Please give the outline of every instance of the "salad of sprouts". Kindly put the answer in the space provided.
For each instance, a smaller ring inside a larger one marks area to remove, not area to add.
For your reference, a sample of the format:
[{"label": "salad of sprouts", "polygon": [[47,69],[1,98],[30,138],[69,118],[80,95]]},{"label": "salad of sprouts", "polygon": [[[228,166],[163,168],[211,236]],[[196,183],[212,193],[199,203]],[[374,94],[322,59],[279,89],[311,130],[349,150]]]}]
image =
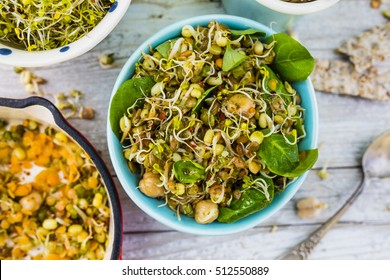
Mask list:
[{"label": "salad of sprouts", "polygon": [[24,50],[33,51],[49,50],[67,45],[81,38],[95,27],[104,17],[115,0],[44,0],[0,0],[0,40],[2,43],[9,44]]},{"label": "salad of sprouts", "polygon": [[29,119],[5,121],[0,119],[0,260],[7,259],[59,260],[70,259],[104,259],[111,238],[109,234],[110,212],[109,198],[106,191],[104,183],[98,170],[84,150],[66,134],[53,128]]},{"label": "salad of sprouts", "polygon": [[142,177],[137,188],[146,195],[161,200],[162,206],[167,206],[177,213],[178,219],[183,214],[194,218],[200,225],[215,221],[226,223],[234,222],[266,207],[272,202],[274,195],[284,191],[290,182],[312,167],[317,158],[317,150],[299,151],[297,143],[306,136],[300,96],[289,82],[305,80],[313,68],[313,59],[303,46],[285,34],[275,34],[267,38],[264,32],[252,29],[234,30],[214,21],[205,26],[183,26],[180,37],[172,39],[143,54],[136,66],[134,76],[122,84],[112,99],[110,110],[111,127],[122,143],[124,155],[132,172],[140,170]]}]

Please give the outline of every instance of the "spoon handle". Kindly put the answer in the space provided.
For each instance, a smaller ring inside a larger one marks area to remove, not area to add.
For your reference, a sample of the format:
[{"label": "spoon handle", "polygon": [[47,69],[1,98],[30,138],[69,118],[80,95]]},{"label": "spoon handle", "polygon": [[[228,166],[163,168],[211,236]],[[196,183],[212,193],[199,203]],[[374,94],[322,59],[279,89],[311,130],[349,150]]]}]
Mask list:
[{"label": "spoon handle", "polygon": [[289,253],[279,258],[279,259],[284,260],[303,260],[307,259],[310,254],[320,241],[331,228],[339,221],[341,217],[360,195],[366,183],[364,176],[359,185],[354,192],[341,208],[331,217],[319,228],[313,232],[310,236],[300,243],[291,249],[290,253]]}]

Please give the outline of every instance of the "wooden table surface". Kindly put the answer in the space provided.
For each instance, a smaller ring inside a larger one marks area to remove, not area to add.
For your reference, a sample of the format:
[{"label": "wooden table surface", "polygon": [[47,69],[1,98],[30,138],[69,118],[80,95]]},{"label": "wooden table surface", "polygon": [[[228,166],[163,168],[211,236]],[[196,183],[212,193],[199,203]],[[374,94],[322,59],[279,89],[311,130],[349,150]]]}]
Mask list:
[{"label": "wooden table surface", "polygon": [[[286,252],[297,243],[304,239],[343,204],[361,180],[361,156],[368,144],[377,136],[390,128],[390,103],[364,100],[357,98],[333,95],[317,92],[320,121],[319,140],[321,149],[318,162],[297,194],[284,208],[262,224],[253,229],[238,234],[219,237],[195,236],[171,230],[143,213],[127,196],[117,180],[124,214],[124,230],[123,259],[274,259]],[[50,82],[42,88],[49,93],[55,93],[78,89],[86,94],[85,104],[93,107],[97,112],[95,120],[71,120],[72,124],[84,134],[102,154],[106,163],[114,175],[107,148],[105,128],[108,104],[112,88],[121,67],[103,70],[98,63],[98,56],[104,53],[114,53],[118,64],[122,65],[137,46],[162,27],[178,20],[198,15],[225,12],[220,1],[200,0],[133,0],[126,15],[117,27],[102,43],[86,54],[69,62],[32,70]],[[311,255],[310,259],[390,259],[390,211],[386,209],[390,201],[390,179],[372,182],[338,224],[328,234]],[[342,0],[332,8],[318,14],[307,16],[298,23],[294,30],[299,39],[312,53],[316,58],[335,58],[334,49],[347,39],[386,21],[377,10],[370,9],[369,0]],[[10,66],[0,65],[0,96],[22,98],[28,96],[24,91],[18,77]],[[330,205],[319,217],[311,219],[300,219],[295,212],[295,201],[307,196],[314,196]],[[322,181],[316,173],[328,163],[330,178]],[[278,228],[274,233],[270,230],[275,224]]]}]

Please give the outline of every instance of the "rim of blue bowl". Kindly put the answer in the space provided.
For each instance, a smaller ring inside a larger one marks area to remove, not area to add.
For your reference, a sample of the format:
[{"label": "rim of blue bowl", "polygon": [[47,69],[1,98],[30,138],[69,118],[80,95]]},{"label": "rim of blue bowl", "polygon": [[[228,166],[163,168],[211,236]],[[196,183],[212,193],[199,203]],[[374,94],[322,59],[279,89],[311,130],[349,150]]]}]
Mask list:
[{"label": "rim of blue bowl", "polygon": [[[110,107],[109,105],[107,121],[107,140],[110,157],[115,171],[122,186],[133,202],[147,214],[159,222],[171,228],[182,232],[200,235],[223,235],[237,233],[254,227],[258,225],[280,210],[294,195],[298,190],[307,176],[308,172],[298,177],[288,186],[284,192],[277,196],[269,206],[262,210],[233,223],[225,224],[217,222],[205,225],[198,224],[191,218],[181,215],[181,221],[169,215],[150,201],[157,199],[147,197],[140,192],[134,183],[137,179],[128,180],[130,176],[135,177],[128,168],[122,152],[121,146],[118,139],[112,131],[110,124]],[[176,22],[160,30],[148,39],[136,49],[127,61],[119,74],[114,86],[111,96],[110,105],[112,98],[121,84],[132,76],[134,72],[134,65],[139,59],[144,51],[148,54],[150,46],[154,48],[167,40],[179,36],[181,31],[182,26],[187,25],[197,26],[198,25],[206,25],[211,21],[216,20],[217,22],[225,24],[231,28],[238,29],[253,28],[263,30],[269,35],[276,33],[266,26],[258,22],[245,18],[234,16],[218,14],[211,14],[191,18]],[[310,79],[308,79],[302,82],[293,83],[294,88],[300,93],[304,92],[308,94],[302,98],[302,105],[305,109],[305,124],[307,135],[299,144],[300,149],[312,149],[317,147],[318,137],[318,111],[314,89]],[[172,210],[168,209],[174,217],[175,213]],[[153,208],[150,203],[154,204]],[[160,204],[164,204],[163,200]]]},{"label": "rim of blue bowl", "polygon": [[98,153],[87,139],[65,119],[60,111],[55,106],[52,102],[44,98],[35,96],[23,99],[0,98],[0,106],[18,109],[22,109],[37,105],[48,109],[53,116],[56,125],[64,131],[78,143],[90,157],[92,161],[96,166],[101,175],[111,202],[114,220],[113,227],[114,225],[114,236],[112,236],[113,240],[113,245],[110,259],[117,260],[121,258],[122,250],[123,229],[122,212],[118,193],[113,180],[104,162]]}]

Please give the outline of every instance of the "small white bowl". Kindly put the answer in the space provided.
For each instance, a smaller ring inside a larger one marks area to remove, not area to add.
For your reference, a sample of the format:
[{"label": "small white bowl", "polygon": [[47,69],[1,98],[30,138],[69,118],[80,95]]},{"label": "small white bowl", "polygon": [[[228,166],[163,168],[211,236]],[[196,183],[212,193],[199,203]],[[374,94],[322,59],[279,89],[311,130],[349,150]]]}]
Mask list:
[{"label": "small white bowl", "polygon": [[239,1],[235,0],[222,0],[225,9],[228,14],[241,16],[255,20],[269,26],[276,31],[283,31],[289,29],[295,21],[305,15],[319,12],[332,6],[341,0],[316,0],[311,2],[301,3],[293,3],[280,0],[243,0]]},{"label": "small white bowl", "polygon": [[78,40],[66,46],[50,50],[40,51],[27,51],[11,47],[0,42],[0,63],[14,66],[27,67],[37,67],[46,66],[66,61],[79,56],[85,53],[94,47],[99,43],[114,29],[126,12],[130,4],[131,0],[116,0],[111,6],[111,7],[103,19],[88,33]]},{"label": "small white bowl", "polygon": [[69,138],[74,140],[88,155],[98,170],[104,183],[109,202],[111,214],[110,218],[109,231],[108,231],[110,238],[106,249],[105,260],[115,260],[122,259],[123,223],[122,211],[119,196],[115,184],[109,171],[99,154],[88,140],[72,126],[67,121],[56,107],[49,100],[39,97],[31,97],[24,99],[12,99],[0,97],[0,119],[12,121],[13,120],[22,120],[29,119],[34,120],[43,125],[48,125],[67,134]]}]

